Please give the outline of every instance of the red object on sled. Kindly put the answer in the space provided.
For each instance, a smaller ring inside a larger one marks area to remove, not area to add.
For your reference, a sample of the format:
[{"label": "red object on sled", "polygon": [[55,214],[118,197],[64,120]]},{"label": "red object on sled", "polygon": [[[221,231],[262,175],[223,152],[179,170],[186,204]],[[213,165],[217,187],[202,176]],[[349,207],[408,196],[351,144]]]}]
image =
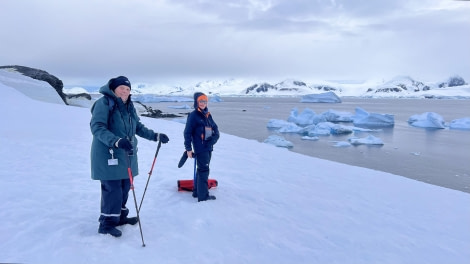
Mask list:
[{"label": "red object on sled", "polygon": [[[177,183],[178,187],[178,191],[193,191],[194,183],[193,185],[193,180],[178,180]],[[208,179],[208,189],[219,186],[217,180],[213,179]]]}]

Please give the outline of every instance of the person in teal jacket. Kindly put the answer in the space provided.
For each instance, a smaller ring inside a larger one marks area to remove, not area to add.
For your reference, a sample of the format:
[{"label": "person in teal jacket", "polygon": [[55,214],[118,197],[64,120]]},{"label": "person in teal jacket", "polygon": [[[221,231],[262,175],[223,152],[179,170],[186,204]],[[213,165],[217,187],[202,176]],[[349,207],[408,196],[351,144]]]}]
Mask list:
[{"label": "person in teal jacket", "polygon": [[131,100],[131,85],[127,77],[120,76],[112,79],[98,91],[104,95],[96,101],[91,109],[92,116],[90,126],[93,137],[91,148],[91,179],[101,181],[101,211],[98,232],[102,234],[109,234],[116,237],[122,236],[122,232],[115,227],[126,224],[135,225],[138,221],[137,217],[128,217],[129,211],[126,206],[130,187],[128,168],[131,168],[133,176],[138,176],[137,146],[138,142],[136,135],[145,139],[167,143],[169,139],[166,134],[154,132],[141,123]]}]

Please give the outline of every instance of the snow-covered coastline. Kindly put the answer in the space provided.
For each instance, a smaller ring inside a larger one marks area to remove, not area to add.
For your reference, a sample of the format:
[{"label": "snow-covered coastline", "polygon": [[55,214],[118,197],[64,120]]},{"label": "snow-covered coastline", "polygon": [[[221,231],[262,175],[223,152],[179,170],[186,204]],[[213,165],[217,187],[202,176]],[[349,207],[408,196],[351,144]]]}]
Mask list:
[{"label": "snow-covered coastline", "polygon": [[[191,96],[196,91],[200,91],[210,95],[227,96],[263,96],[267,97],[286,96],[302,96],[310,94],[318,94],[328,92],[333,92],[340,97],[386,98],[451,99],[470,99],[470,87],[463,78],[457,76],[449,77],[449,79],[444,81],[426,82],[419,81],[407,76],[398,76],[388,81],[381,80],[363,81],[354,82],[352,81],[347,82],[333,81],[319,81],[307,83],[299,80],[288,79],[274,84],[252,80],[237,80],[233,79],[229,80],[215,81],[211,80],[194,84],[190,83],[178,86],[163,84],[157,84],[139,83],[137,79],[134,85],[133,83],[132,94],[142,96],[168,96],[172,97],[187,96]],[[86,92],[91,93],[96,93],[99,87],[88,88],[78,87],[65,87],[64,92],[72,94],[82,93]]]}]

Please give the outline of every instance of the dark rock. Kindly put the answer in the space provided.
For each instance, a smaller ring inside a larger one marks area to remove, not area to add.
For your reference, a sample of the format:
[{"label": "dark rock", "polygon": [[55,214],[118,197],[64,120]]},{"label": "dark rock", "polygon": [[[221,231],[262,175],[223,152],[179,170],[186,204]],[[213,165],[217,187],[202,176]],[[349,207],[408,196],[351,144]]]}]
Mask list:
[{"label": "dark rock", "polygon": [[68,99],[79,98],[84,98],[88,100],[91,100],[92,99],[90,94],[86,93],[80,93],[78,94],[66,94],[66,98]]},{"label": "dark rock", "polygon": [[160,110],[157,109],[157,110],[152,109],[152,107],[144,105],[144,104],[138,101],[134,101],[134,103],[137,103],[143,106],[147,112],[148,113],[144,113],[140,114],[142,116],[154,118],[169,118],[182,117],[174,114],[165,114]]},{"label": "dark rock", "polygon": [[450,77],[448,83],[448,87],[450,87],[466,85],[466,83],[464,79],[462,77],[458,76],[452,76],[454,77]]},{"label": "dark rock", "polygon": [[258,93],[262,92],[266,92],[272,89],[276,90],[276,87],[270,84],[266,83],[261,83],[263,84],[256,84],[246,89],[246,94],[250,93],[252,91],[256,91]]},{"label": "dark rock", "polygon": [[0,66],[0,69],[13,69],[22,74],[29,77],[37,80],[44,81],[48,83],[55,89],[66,105],[68,105],[67,101],[66,100],[66,96],[63,92],[63,83],[61,80],[45,71],[28,67],[15,65],[10,65],[12,66]]}]

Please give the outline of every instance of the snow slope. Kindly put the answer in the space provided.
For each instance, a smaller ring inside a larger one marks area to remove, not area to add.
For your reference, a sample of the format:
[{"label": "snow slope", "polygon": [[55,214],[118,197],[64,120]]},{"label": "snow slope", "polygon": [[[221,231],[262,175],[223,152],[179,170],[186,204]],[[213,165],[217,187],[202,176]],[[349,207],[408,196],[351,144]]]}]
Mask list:
[{"label": "snow slope", "polygon": [[[97,234],[100,199],[100,182],[91,180],[89,154],[92,135],[89,128],[90,113],[88,109],[34,100],[17,91],[28,82],[20,81],[7,84],[0,82],[0,89],[4,98],[0,110],[4,115],[0,129],[0,171],[2,182],[0,210],[0,263],[278,263],[468,263],[470,256],[470,194],[427,184],[391,174],[308,157],[266,144],[229,135],[223,133],[214,151],[210,176],[218,180],[219,187],[210,191],[218,200],[199,203],[187,193],[177,191],[176,180],[192,178],[192,160],[179,170],[177,164],[183,149],[183,125],[179,123],[142,117],[142,121],[150,128],[169,134],[170,142],[161,147],[141,210],[142,229],[146,247],[142,247],[141,236],[137,225],[120,227],[124,235],[119,238]],[[141,139],[139,145],[140,174],[135,180],[135,192],[139,204],[156,149],[156,143]],[[135,208],[131,194],[128,206],[135,216]]]}]

